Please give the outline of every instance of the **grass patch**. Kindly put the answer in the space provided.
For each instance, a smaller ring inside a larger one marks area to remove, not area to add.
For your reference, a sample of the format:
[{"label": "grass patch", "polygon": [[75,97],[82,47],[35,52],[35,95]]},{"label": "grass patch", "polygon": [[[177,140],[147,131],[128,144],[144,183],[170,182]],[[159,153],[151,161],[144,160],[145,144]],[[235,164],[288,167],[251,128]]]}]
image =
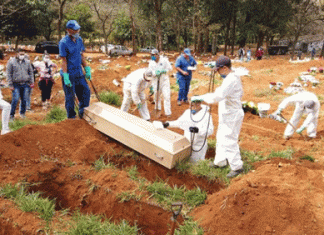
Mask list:
[{"label": "grass patch", "polygon": [[215,149],[216,147],[216,139],[207,139],[208,149],[212,148]]},{"label": "grass patch", "polygon": [[55,213],[55,200],[51,200],[47,198],[42,198],[40,192],[30,193],[31,194],[26,193],[26,189],[25,186],[19,185],[14,185],[8,184],[1,187],[0,188],[0,196],[3,197],[11,199],[15,202],[22,211],[27,212],[31,212],[35,211],[39,213],[39,217],[43,219],[47,222],[49,222],[52,218]]},{"label": "grass patch", "polygon": [[15,131],[22,128],[23,127],[27,125],[37,125],[38,123],[34,121],[32,121],[28,119],[24,119],[22,120],[14,120],[14,121],[9,123],[9,126],[12,131]]},{"label": "grass patch", "polygon": [[198,83],[200,81],[196,79],[192,79],[190,82],[190,85],[193,85]]},{"label": "grass patch", "polygon": [[120,107],[121,105],[121,97],[116,93],[112,91],[107,91],[99,93],[99,95],[101,102],[111,105],[116,105],[114,106]]},{"label": "grass patch", "polygon": [[137,167],[136,165],[127,169],[128,176],[133,180],[136,181],[138,178],[139,172],[137,171]]},{"label": "grass patch", "polygon": [[160,204],[165,207],[167,206],[171,206],[173,202],[180,201],[184,202],[186,204],[190,207],[194,207],[199,205],[203,203],[207,197],[207,193],[199,188],[194,189],[192,190],[188,190],[184,187],[179,187],[175,186],[174,189],[164,182],[158,181],[155,182],[151,184],[149,184],[146,188],[146,189],[150,194],[151,192],[151,197],[155,198],[159,204]]},{"label": "grass patch", "polygon": [[122,235],[135,235],[139,233],[137,226],[130,226],[127,221],[122,221],[118,224],[112,223],[108,220],[103,221],[103,217],[95,215],[82,215],[79,211],[73,214],[71,225],[71,229],[63,234],[70,235],[99,235],[103,234],[116,235],[124,234]]},{"label": "grass patch", "polygon": [[264,88],[266,89],[255,89],[253,92],[253,94],[257,97],[266,97],[275,95],[275,93],[272,89],[268,88]]},{"label": "grass patch", "polygon": [[116,195],[116,198],[119,199],[120,204],[121,203],[129,201],[133,199],[133,200],[138,201],[142,198],[142,195],[138,195],[134,192],[125,192],[127,191],[120,193]]},{"label": "grass patch", "polygon": [[100,171],[104,169],[110,168],[114,168],[114,165],[111,163],[106,164],[104,160],[104,157],[103,156],[99,156],[101,157],[95,161],[93,167],[96,171]]},{"label": "grass patch", "polygon": [[311,156],[307,155],[300,157],[300,159],[305,160],[307,160],[311,162],[315,162],[315,158]]},{"label": "grass patch", "polygon": [[202,235],[204,234],[204,230],[197,225],[199,224],[190,217],[187,219],[186,219],[182,225],[179,225],[179,228],[175,230],[175,235]]},{"label": "grass patch", "polygon": [[55,105],[46,116],[45,121],[47,123],[57,123],[62,121],[66,119],[67,118],[67,114],[66,111]]},{"label": "grass patch", "polygon": [[280,151],[271,151],[271,153],[265,158],[269,159],[277,157],[287,159],[292,159],[292,156],[295,151],[291,148],[290,147],[286,150]]},{"label": "grass patch", "polygon": [[170,88],[172,91],[178,92],[179,91],[179,87],[177,83],[176,85],[171,85]]},{"label": "grass patch", "polygon": [[223,168],[218,168],[216,169],[209,167],[210,161],[199,161],[198,164],[193,165],[190,171],[193,175],[202,176],[200,177],[205,177],[209,180],[212,181],[218,179],[219,179],[226,183],[227,184],[229,183],[229,179],[225,176],[229,173],[230,170],[229,167]]}]

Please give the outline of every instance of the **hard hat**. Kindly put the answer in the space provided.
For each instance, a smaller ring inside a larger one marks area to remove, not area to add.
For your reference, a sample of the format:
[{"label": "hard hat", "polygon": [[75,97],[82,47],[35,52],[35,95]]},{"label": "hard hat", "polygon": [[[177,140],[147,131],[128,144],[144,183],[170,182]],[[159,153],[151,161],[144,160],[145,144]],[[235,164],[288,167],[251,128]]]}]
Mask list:
[{"label": "hard hat", "polygon": [[156,49],[153,49],[151,52],[152,55],[158,55],[159,53],[160,52]]}]

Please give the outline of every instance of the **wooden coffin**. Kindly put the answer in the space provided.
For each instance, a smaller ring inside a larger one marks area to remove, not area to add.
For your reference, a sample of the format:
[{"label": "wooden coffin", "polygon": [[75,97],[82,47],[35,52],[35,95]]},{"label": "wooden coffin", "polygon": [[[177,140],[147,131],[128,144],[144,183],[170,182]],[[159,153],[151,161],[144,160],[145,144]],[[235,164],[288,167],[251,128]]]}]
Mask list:
[{"label": "wooden coffin", "polygon": [[86,120],[96,129],[114,139],[133,149],[138,152],[162,165],[171,170],[177,163],[190,156],[190,143],[184,136],[167,129],[157,130],[152,123],[144,120],[138,117],[101,102],[96,102],[86,108],[83,117]]}]

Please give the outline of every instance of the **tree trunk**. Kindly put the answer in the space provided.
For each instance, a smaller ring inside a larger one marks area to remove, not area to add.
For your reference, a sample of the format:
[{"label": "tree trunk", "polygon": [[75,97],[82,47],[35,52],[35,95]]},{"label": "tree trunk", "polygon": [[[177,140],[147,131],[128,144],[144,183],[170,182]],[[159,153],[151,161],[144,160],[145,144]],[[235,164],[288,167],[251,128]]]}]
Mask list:
[{"label": "tree trunk", "polygon": [[58,32],[59,40],[57,41],[60,41],[62,37],[61,33],[62,29],[63,12],[63,11],[66,0],[58,0],[59,2],[59,12],[58,27]]},{"label": "tree trunk", "polygon": [[155,0],[155,9],[157,16],[157,22],[156,26],[157,34],[157,46],[156,46],[159,51],[162,51],[163,47],[162,46],[162,38],[161,23],[162,19],[161,18],[162,11],[161,7],[162,5],[161,0]]},{"label": "tree trunk", "polygon": [[233,20],[232,37],[232,48],[231,55],[234,55],[235,43],[236,37],[235,33],[236,35],[236,11],[237,13],[236,7],[236,3],[234,2],[233,12],[232,16]]},{"label": "tree trunk", "polygon": [[205,40],[204,43],[204,53],[207,53],[208,52],[209,42],[209,29],[206,25],[205,27],[204,40]]},{"label": "tree trunk", "polygon": [[182,21],[178,20],[177,27],[177,51],[180,51],[180,44],[181,30],[181,22]]},{"label": "tree trunk", "polygon": [[130,7],[130,16],[132,27],[132,38],[133,50],[133,54],[136,55],[137,50],[136,46],[135,27],[135,23],[133,15],[133,0],[131,0],[129,1]]},{"label": "tree trunk", "polygon": [[216,55],[217,51],[217,34],[215,33],[213,33],[212,44],[212,54],[215,55]]},{"label": "tree trunk", "polygon": [[15,49],[16,51],[18,49],[19,41],[19,36],[16,36]]},{"label": "tree trunk", "polygon": [[228,21],[226,25],[225,34],[225,44],[224,55],[227,55],[227,47],[228,45],[230,40],[229,39],[230,26],[231,22],[231,18],[229,15]]}]

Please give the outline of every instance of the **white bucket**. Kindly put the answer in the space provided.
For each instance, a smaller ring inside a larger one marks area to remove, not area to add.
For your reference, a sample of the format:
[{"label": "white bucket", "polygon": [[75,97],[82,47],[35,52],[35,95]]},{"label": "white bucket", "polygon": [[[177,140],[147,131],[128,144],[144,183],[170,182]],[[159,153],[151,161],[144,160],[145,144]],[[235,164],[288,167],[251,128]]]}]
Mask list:
[{"label": "white bucket", "polygon": [[260,118],[265,118],[267,117],[267,113],[270,108],[270,104],[266,103],[258,103],[258,109]]}]

